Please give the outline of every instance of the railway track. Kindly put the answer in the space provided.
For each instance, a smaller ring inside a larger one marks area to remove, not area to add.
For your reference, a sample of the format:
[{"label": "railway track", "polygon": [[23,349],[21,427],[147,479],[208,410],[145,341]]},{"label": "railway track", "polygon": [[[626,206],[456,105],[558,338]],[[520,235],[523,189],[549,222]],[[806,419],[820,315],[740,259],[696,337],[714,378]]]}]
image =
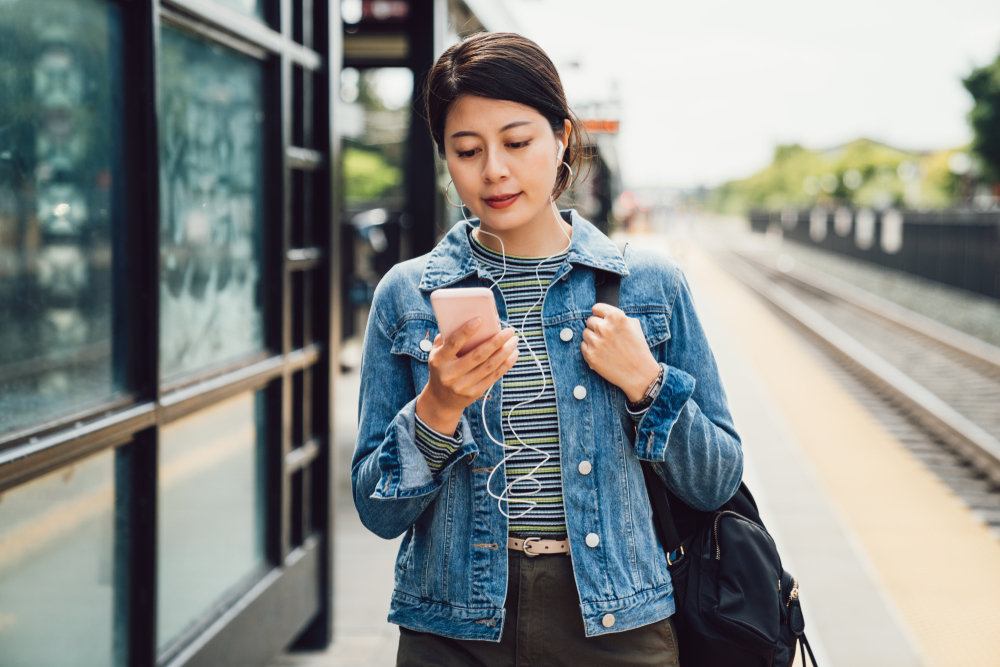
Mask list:
[{"label": "railway track", "polygon": [[717,252],[718,261],[732,274],[755,291],[826,351],[825,364],[895,437],[955,491],[1000,536],[1000,349],[819,272],[797,265],[790,257],[746,250]]}]

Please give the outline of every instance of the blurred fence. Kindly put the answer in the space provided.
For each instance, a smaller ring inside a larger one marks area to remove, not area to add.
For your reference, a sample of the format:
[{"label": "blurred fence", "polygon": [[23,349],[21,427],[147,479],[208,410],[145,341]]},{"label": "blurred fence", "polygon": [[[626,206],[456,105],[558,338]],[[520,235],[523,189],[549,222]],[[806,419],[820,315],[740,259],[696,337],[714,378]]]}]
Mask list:
[{"label": "blurred fence", "polygon": [[753,211],[750,216],[752,229],[758,232],[780,229],[786,238],[884,266],[995,298],[1000,300],[1000,212],[944,211],[937,212],[855,210],[844,207],[833,210],[817,207],[811,210]]}]

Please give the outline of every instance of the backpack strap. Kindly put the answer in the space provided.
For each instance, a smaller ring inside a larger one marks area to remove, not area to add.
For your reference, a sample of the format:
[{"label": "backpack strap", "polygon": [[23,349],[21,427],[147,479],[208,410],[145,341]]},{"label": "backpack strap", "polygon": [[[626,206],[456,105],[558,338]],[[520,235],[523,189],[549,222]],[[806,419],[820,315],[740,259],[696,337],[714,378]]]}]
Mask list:
[{"label": "backpack strap", "polygon": [[659,539],[670,564],[679,560],[683,555],[683,551],[676,553],[683,545],[672,516],[667,498],[666,487],[650,461],[641,461],[641,466],[647,491],[651,504],[654,523]]},{"label": "backpack strap", "polygon": [[618,307],[620,291],[620,276],[614,273],[601,270],[597,270],[595,278],[595,303],[605,303],[613,306]]},{"label": "backpack strap", "polygon": [[[641,461],[642,470],[653,513],[654,523],[660,542],[671,563],[679,559],[673,553],[681,548],[682,542],[672,517],[667,497],[667,490],[662,480],[650,461]],[[617,307],[619,303],[621,276],[611,272],[598,270],[595,279],[595,302],[604,303]]]}]

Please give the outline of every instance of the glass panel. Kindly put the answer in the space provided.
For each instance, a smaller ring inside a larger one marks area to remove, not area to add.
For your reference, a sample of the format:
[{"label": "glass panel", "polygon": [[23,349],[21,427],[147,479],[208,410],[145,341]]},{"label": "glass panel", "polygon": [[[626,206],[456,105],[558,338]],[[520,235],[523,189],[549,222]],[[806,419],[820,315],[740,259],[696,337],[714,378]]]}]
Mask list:
[{"label": "glass panel", "polygon": [[263,393],[249,393],[228,400],[162,428],[159,441],[158,614],[157,644],[161,649],[204,614],[228,592],[264,561],[262,436]]},{"label": "glass panel", "polygon": [[259,19],[263,19],[263,4],[261,0],[214,0],[216,3],[243,14],[254,17]]},{"label": "glass panel", "polygon": [[410,110],[412,105],[413,77],[411,70],[404,68],[379,68],[360,70],[344,68],[341,79],[341,96],[344,102],[342,131],[345,136],[343,163],[345,205],[348,209],[361,210],[379,207],[400,210],[405,206],[405,174],[406,146],[410,128]]},{"label": "glass panel", "polygon": [[0,496],[0,664],[22,667],[45,667],[63,665],[106,667],[112,663],[114,480],[114,452],[108,451],[13,489]]},{"label": "glass panel", "polygon": [[262,202],[261,132],[264,115],[261,98],[262,70],[259,62],[166,28],[162,31],[160,143],[161,215],[161,374],[165,378],[204,368],[247,355],[263,348],[262,318],[259,288]]},{"label": "glass panel", "polygon": [[111,223],[120,145],[118,141],[120,81],[115,66],[121,27],[119,6],[99,0],[0,1],[0,432],[27,426],[58,413],[82,408],[104,399],[120,388],[111,375]]}]

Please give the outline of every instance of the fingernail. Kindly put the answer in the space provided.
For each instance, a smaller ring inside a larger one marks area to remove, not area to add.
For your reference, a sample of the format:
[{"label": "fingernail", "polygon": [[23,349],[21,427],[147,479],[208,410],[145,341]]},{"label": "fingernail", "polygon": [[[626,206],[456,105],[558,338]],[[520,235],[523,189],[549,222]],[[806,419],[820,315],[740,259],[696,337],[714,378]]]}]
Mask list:
[{"label": "fingernail", "polygon": [[472,320],[471,320],[469,324],[470,328],[475,328],[479,326],[482,322],[482,318],[477,317]]}]

